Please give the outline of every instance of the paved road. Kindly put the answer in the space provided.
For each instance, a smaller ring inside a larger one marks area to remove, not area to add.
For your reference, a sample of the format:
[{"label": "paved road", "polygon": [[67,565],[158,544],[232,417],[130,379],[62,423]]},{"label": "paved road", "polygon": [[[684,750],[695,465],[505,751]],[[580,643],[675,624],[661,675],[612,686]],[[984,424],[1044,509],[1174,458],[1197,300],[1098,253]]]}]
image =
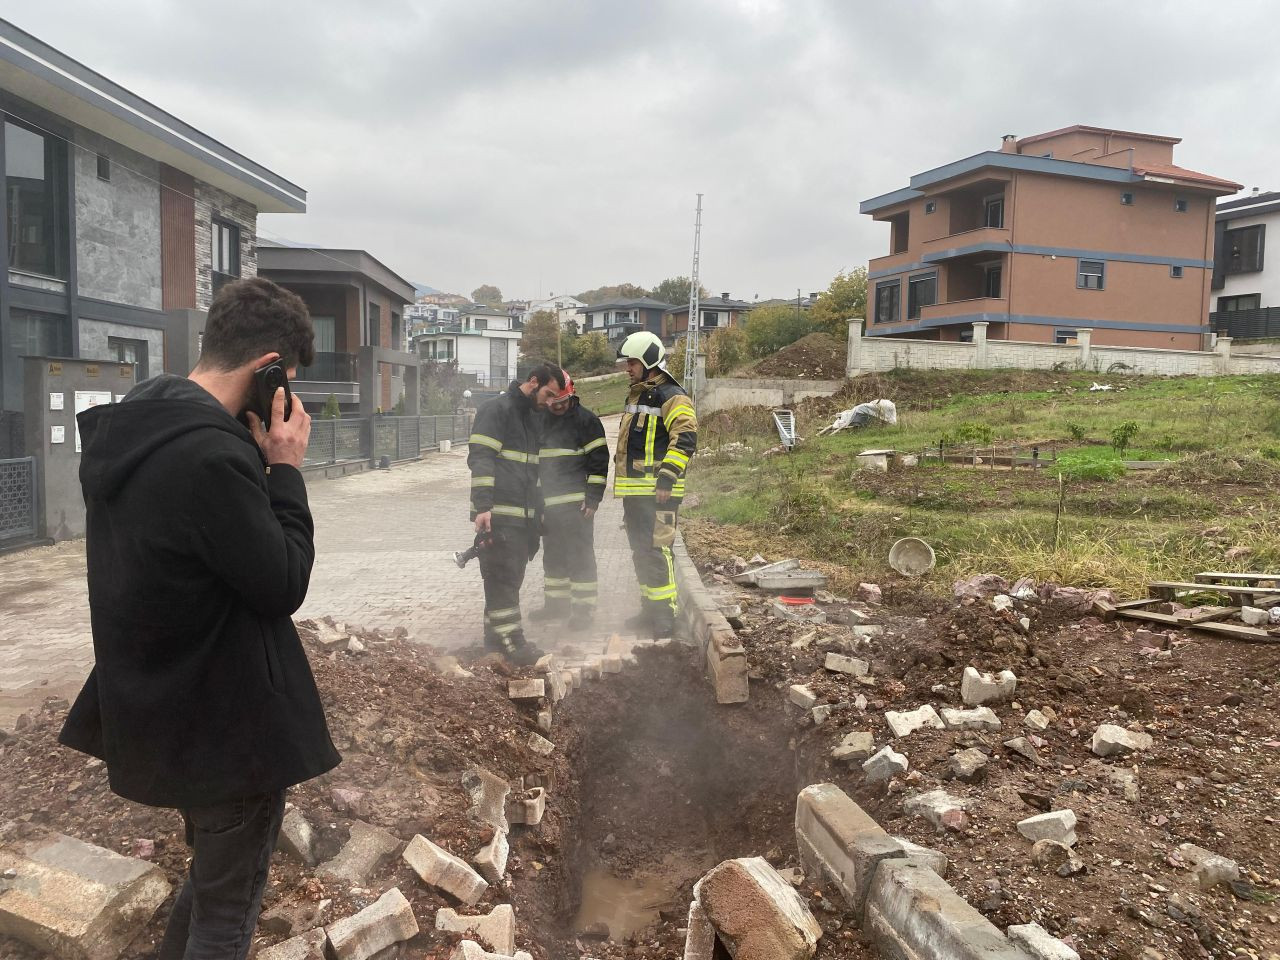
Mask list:
[{"label": "paved road", "polygon": [[[359,626],[392,630],[403,625],[414,639],[451,651],[480,643],[483,602],[478,564],[458,570],[451,554],[470,545],[474,533],[468,518],[469,478],[464,447],[448,454],[429,454],[424,460],[333,480],[314,479],[308,487],[316,528],[317,559],[308,596],[298,618],[330,616]],[[0,729],[10,727],[17,714],[40,704],[46,696],[74,697],[92,664],[83,541],[70,541],[0,557]],[[596,632],[604,638],[637,609],[637,591],[621,520],[621,503],[608,494],[596,521],[596,543],[601,598]],[[522,596],[525,611],[541,605],[541,555],[530,566]],[[530,636],[549,650],[593,638],[568,638],[545,627],[529,625]],[[612,446],[619,417],[605,420]]]}]

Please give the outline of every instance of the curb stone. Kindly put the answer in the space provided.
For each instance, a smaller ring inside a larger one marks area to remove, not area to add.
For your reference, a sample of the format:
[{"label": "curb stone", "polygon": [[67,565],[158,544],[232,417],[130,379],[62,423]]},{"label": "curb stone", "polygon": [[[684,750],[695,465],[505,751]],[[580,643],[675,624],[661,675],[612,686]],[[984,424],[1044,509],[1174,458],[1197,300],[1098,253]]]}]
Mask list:
[{"label": "curb stone", "polygon": [[703,651],[707,674],[713,685],[718,704],[745,703],[748,699],[748,667],[745,649],[703,582],[691,558],[681,535],[677,533],[672,549],[677,583],[680,616],[686,623],[697,647]]}]

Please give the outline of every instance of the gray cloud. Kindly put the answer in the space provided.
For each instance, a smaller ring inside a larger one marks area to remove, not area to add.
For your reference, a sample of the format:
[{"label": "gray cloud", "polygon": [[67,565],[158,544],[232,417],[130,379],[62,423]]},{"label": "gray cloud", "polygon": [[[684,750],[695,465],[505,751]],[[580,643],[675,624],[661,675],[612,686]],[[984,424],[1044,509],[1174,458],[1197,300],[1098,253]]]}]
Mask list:
[{"label": "gray cloud", "polygon": [[461,292],[491,281],[513,296],[624,281],[651,283],[688,270],[694,192],[706,193],[703,272],[707,286],[739,296],[783,296],[824,287],[834,273],[886,252],[887,229],[856,213],[859,200],[904,186],[910,174],[996,146],[1002,133],[1027,134],[1085,122],[1181,136],[1179,163],[1265,188],[1280,186],[1274,165],[1280,80],[1268,57],[1280,30],[1266,2],[1176,2],[1047,4],[1013,0],[842,1],[838,0],[553,0],[536,4],[509,2],[226,2],[213,17],[174,0],[74,1],[9,10],[3,16],[310,190],[308,215],[262,217],[264,233],[337,246],[362,246],[407,276]]}]

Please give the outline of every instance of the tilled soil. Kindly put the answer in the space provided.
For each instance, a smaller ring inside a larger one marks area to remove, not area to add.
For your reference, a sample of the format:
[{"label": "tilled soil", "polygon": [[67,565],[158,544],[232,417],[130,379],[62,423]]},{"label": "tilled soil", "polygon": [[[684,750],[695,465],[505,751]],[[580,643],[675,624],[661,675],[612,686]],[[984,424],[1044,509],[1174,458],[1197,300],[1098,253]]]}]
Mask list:
[{"label": "tilled soil", "polygon": [[[820,605],[829,619],[823,626],[773,619],[766,613],[765,597],[710,570],[706,578],[745,609],[740,633],[753,667],[752,697],[790,711],[803,767],[843,788],[887,829],[948,854],[954,888],[1000,927],[1035,921],[1074,946],[1083,957],[1122,960],[1207,957],[1280,958],[1280,799],[1280,732],[1275,713],[1280,646],[1257,645],[1178,630],[1138,641],[1134,621],[1105,624],[1087,614],[1069,590],[1060,601],[1026,600],[1013,611],[998,613],[987,598],[962,600],[921,593],[906,585],[884,586],[884,605],[846,601]],[[958,681],[967,664],[986,672],[1012,669],[1019,679],[1013,702],[989,703],[1004,724],[999,732],[923,730],[895,740],[883,713],[926,705],[962,707]],[[1084,872],[1067,878],[1036,867],[1015,823],[1048,809],[1074,810]],[[886,784],[867,785],[859,764],[835,763],[829,751],[851,731],[871,731],[878,749],[887,744],[909,757],[910,771]],[[928,821],[903,814],[903,798],[935,788],[968,802],[969,824],[958,832],[938,832]],[[1243,883],[1201,891],[1175,848],[1187,841],[1239,862]],[[1091,737],[1101,722],[1142,730],[1155,739],[1151,751],[1103,760],[1090,753]],[[866,711],[846,706],[817,728],[807,712],[788,704],[788,687],[807,682],[827,704],[867,697]],[[975,746],[988,756],[984,783],[968,784],[943,778],[951,754]],[[872,663],[872,684],[822,668],[827,651],[851,653]],[[1037,766],[1003,744],[1019,735],[1032,741],[1042,763]],[[852,609],[885,628],[880,636],[854,637]],[[1050,711],[1056,718],[1043,733],[1027,728],[1023,718],[1032,708]],[[714,567],[731,559],[707,539],[691,549]],[[1125,795],[1123,773],[1137,774],[1138,795]],[[1017,623],[1023,615],[1032,623],[1028,632]]]}]

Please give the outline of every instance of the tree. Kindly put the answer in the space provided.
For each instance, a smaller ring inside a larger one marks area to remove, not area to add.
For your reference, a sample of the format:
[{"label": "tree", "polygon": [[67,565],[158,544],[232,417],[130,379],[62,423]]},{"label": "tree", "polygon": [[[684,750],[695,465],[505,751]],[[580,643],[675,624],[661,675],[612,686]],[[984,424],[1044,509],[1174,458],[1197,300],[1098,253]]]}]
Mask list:
[{"label": "tree", "polygon": [[[665,279],[653,289],[650,295],[655,299],[676,306],[687,305],[690,297],[691,282],[689,277],[684,276]],[[706,289],[700,285],[699,290],[700,299],[705,299],[708,295]]]},{"label": "tree", "polygon": [[341,416],[340,406],[335,394],[331,393],[327,398],[320,414],[320,419],[339,419]]},{"label": "tree", "polygon": [[430,361],[423,364],[420,371],[420,396],[422,413],[432,415],[453,414],[463,401],[462,395],[467,386],[453,361]]},{"label": "tree", "polygon": [[810,310],[814,329],[823,331],[843,340],[847,332],[847,320],[854,318],[866,318],[867,302],[867,272],[865,267],[857,267],[850,271],[838,273],[829,286],[819,297]]},{"label": "tree", "polygon": [[496,307],[501,305],[503,301],[501,290],[496,286],[488,284],[483,284],[472,291],[471,297],[474,302]]},{"label": "tree", "polygon": [[746,333],[740,327],[726,327],[717,329],[706,340],[707,363],[706,367],[707,377],[727,376],[748,357],[748,342]]},{"label": "tree", "polygon": [[618,285],[604,286],[579,293],[576,298],[590,305],[594,305],[616,299],[636,299],[650,296],[649,291],[643,287],[628,283]]},{"label": "tree", "polygon": [[612,372],[616,365],[616,352],[609,344],[604,334],[594,330],[575,339],[575,364],[573,370],[579,377]]},{"label": "tree", "polygon": [[669,374],[680,383],[685,383],[685,367],[686,337],[679,337],[667,351],[665,366]]},{"label": "tree", "polygon": [[747,344],[751,357],[762,358],[772,354],[813,331],[813,320],[808,312],[798,311],[795,305],[775,304],[757,306],[747,315],[745,330]]},{"label": "tree", "polygon": [[550,311],[538,311],[532,315],[525,325],[520,343],[521,370],[543,362],[556,362],[558,354],[557,346],[558,328],[557,314]]}]

